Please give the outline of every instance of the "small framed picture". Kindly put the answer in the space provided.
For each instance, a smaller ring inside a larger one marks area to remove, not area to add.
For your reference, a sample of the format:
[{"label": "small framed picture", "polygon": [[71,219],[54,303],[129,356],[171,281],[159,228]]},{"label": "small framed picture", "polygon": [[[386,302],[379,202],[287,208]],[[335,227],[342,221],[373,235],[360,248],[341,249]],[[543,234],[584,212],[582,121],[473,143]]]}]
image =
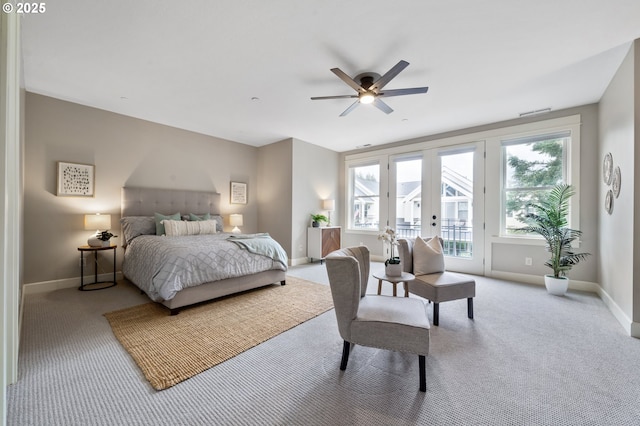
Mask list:
[{"label": "small framed picture", "polygon": [[239,182],[231,182],[230,195],[230,204],[247,204],[247,184]]},{"label": "small framed picture", "polygon": [[94,166],[92,165],[63,162],[58,162],[57,173],[57,196],[67,196],[90,197],[94,197]]}]

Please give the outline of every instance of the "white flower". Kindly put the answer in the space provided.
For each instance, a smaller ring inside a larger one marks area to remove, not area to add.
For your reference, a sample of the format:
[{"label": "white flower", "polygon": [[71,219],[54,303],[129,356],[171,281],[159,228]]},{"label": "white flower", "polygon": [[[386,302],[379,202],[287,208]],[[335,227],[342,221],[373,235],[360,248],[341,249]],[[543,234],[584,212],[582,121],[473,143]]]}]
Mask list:
[{"label": "white flower", "polygon": [[394,229],[388,226],[386,226],[383,233],[382,233],[378,235],[378,239],[389,243],[393,245],[398,245],[398,243],[396,233]]},{"label": "white flower", "polygon": [[394,229],[386,225],[384,232],[378,235],[378,240],[381,240],[386,243],[390,243],[391,253],[390,252],[391,257],[384,264],[391,263],[399,263],[399,259],[395,255],[395,246],[399,245],[397,238],[396,233]]}]

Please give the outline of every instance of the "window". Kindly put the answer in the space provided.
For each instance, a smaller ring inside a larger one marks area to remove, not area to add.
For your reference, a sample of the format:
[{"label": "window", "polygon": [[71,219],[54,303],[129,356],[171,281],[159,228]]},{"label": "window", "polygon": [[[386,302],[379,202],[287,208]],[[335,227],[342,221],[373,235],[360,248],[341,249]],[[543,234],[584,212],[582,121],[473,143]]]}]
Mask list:
[{"label": "window", "polygon": [[422,211],[421,207],[422,199],[422,168],[423,164],[422,155],[413,153],[409,155],[393,156],[392,161],[393,166],[390,184],[392,186],[395,179],[394,205],[389,207],[396,209],[389,212],[392,219],[395,214],[395,228],[398,236],[402,238],[421,236],[421,227]]},{"label": "window", "polygon": [[546,196],[551,188],[556,185],[567,182],[568,170],[567,154],[571,141],[571,131],[556,133],[502,141],[502,167],[503,171],[502,184],[502,235],[513,235],[517,233],[513,230],[523,226],[522,216],[527,213],[527,204],[533,202],[537,203]]},{"label": "window", "polygon": [[349,229],[366,230],[378,230],[380,226],[379,222],[380,204],[380,164],[374,164],[349,166],[349,173]]}]

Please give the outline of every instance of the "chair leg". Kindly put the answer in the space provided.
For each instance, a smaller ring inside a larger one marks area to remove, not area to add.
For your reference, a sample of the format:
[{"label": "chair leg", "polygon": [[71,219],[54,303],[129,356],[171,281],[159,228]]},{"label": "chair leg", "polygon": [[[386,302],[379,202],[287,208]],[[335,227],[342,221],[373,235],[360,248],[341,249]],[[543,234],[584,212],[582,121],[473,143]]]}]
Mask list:
[{"label": "chair leg", "polygon": [[426,392],[426,375],[425,360],[425,356],[423,355],[419,355],[419,371],[420,379],[419,377],[420,384],[420,388],[419,388],[421,392]]},{"label": "chair leg", "polygon": [[469,298],[467,299],[468,309],[468,318],[473,319],[473,298]]},{"label": "chair leg", "polygon": [[433,323],[436,327],[437,326],[439,325],[439,303],[434,302],[433,313]]},{"label": "chair leg", "polygon": [[345,340],[343,344],[343,350],[341,362],[340,369],[344,371],[346,369],[350,351],[350,346],[351,346],[350,342],[349,342]]}]

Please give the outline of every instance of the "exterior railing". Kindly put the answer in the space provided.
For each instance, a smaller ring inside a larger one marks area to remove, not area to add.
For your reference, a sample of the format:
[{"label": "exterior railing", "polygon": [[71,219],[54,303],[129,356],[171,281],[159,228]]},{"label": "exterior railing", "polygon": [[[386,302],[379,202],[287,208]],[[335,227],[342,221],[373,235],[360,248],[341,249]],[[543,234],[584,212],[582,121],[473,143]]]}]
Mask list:
[{"label": "exterior railing", "polygon": [[[472,227],[463,222],[453,219],[445,219],[441,227],[441,235],[444,245],[443,250],[445,255],[457,257],[472,257]],[[414,238],[421,235],[421,225],[404,225],[398,224],[396,229],[398,238]]]}]

